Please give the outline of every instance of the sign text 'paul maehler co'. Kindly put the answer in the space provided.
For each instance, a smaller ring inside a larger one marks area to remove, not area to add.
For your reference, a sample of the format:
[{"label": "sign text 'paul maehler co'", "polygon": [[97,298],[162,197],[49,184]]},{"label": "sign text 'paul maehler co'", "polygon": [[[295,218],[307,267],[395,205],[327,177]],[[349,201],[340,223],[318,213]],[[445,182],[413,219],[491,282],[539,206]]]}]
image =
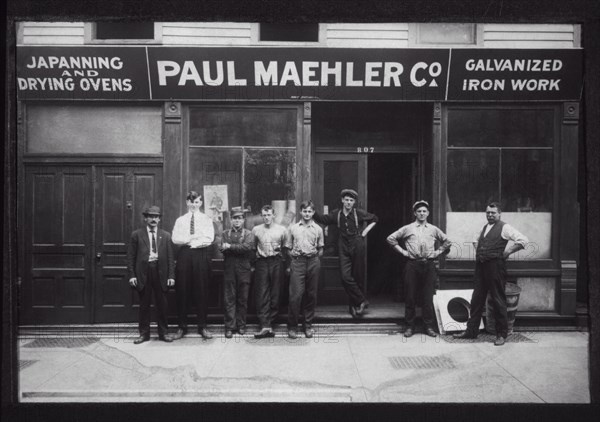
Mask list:
[{"label": "sign text 'paul maehler co'", "polygon": [[[265,62],[261,61],[253,61],[253,73],[254,77],[251,83],[255,86],[283,86],[289,84],[300,86],[326,86],[369,87],[401,87],[401,77],[405,70],[402,63],[396,62],[363,62],[360,71],[355,72],[355,62],[334,62],[302,61],[299,65],[293,61],[288,61],[281,63],[274,61]],[[248,79],[236,77],[236,61],[203,61],[199,63],[189,60],[184,61],[182,65],[175,61],[157,60],[158,81],[160,86],[168,86],[168,78],[175,78],[177,86],[185,86],[191,84],[198,86],[220,86],[224,84],[231,86],[248,86]],[[429,82],[429,86],[434,87],[438,86],[436,79],[442,72],[442,64],[435,62],[430,64],[423,62],[418,62],[411,67],[409,74],[410,83],[417,88],[424,85],[429,81],[420,74],[425,71],[432,78]]]}]

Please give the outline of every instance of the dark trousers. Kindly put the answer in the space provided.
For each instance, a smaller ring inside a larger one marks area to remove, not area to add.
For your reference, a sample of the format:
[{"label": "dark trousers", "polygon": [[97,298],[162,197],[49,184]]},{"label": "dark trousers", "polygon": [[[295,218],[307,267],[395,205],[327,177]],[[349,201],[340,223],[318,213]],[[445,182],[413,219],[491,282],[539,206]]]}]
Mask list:
[{"label": "dark trousers", "polygon": [[320,267],[320,260],[317,256],[311,257],[306,257],[300,256],[296,258],[292,257],[290,266],[291,272],[290,276],[289,291],[288,326],[289,329],[296,329],[301,308],[304,316],[304,328],[310,328],[314,317],[317,299],[318,282]]},{"label": "dark trousers", "polygon": [[176,295],[178,311],[179,327],[187,333],[187,316],[189,308],[189,302],[192,298],[197,310],[197,322],[199,330],[206,326],[207,306],[207,285],[210,275],[210,255],[208,247],[202,248],[192,248],[185,246],[180,249],[177,257],[176,274]]},{"label": "dark trousers", "polygon": [[364,290],[365,266],[365,242],[363,237],[359,235],[350,238],[346,238],[340,235],[339,248],[339,261],[342,284],[349,298],[349,304],[353,306],[358,306],[365,301]]},{"label": "dark trousers", "polygon": [[143,336],[149,336],[150,332],[150,326],[151,314],[150,310],[153,294],[157,315],[158,336],[163,336],[167,334],[167,309],[168,305],[166,292],[163,291],[160,283],[157,263],[149,263],[146,283],[142,291],[139,291],[140,304],[139,311],[139,333]]},{"label": "dark trousers", "polygon": [[483,262],[476,261],[474,284],[474,289],[471,301],[471,312],[470,317],[467,323],[467,330],[473,333],[477,333],[484,310],[488,291],[490,294],[490,299],[495,320],[496,328],[496,333],[500,336],[506,338],[508,334],[507,308],[505,291],[506,275],[505,259],[498,258]]},{"label": "dark trousers", "polygon": [[264,258],[257,258],[255,266],[255,280],[256,302],[257,314],[261,328],[270,328],[278,313],[281,282],[281,264],[282,260],[279,256]]},{"label": "dark trousers", "polygon": [[404,276],[405,288],[405,304],[406,308],[405,315],[406,322],[409,327],[414,327],[414,323],[416,312],[417,295],[420,293],[422,296],[423,307],[422,308],[422,316],[425,326],[432,327],[434,322],[433,299],[434,289],[436,278],[436,273],[434,261],[430,260],[421,261],[415,260],[410,260],[406,263]]},{"label": "dark trousers", "polygon": [[248,258],[230,257],[226,256],[224,260],[224,304],[225,308],[224,317],[224,324],[226,329],[233,330],[237,328],[244,328],[246,325],[247,305],[251,279],[251,266]]}]

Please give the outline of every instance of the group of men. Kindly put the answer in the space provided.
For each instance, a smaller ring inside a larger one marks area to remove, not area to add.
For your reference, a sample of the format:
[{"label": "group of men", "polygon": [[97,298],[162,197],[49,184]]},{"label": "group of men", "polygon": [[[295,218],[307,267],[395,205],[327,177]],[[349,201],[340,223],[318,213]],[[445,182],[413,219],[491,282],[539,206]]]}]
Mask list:
[{"label": "group of men", "polygon": [[[312,325],[315,313],[320,265],[324,244],[324,233],[320,225],[336,225],[339,231],[338,248],[341,280],[348,297],[350,315],[360,319],[369,306],[364,289],[365,238],[378,220],[377,216],[357,207],[358,193],[350,188],[341,191],[341,207],[326,214],[317,213],[313,201],[303,201],[300,206],[300,220],[286,228],[274,221],[274,209],[267,204],[261,208],[263,223],[249,230],[244,227],[246,210],[236,206],[230,211],[231,227],[222,233],[219,248],[224,257],[224,321],[226,338],[231,338],[235,332],[245,335],[247,306],[253,267],[256,309],[260,327],[254,338],[274,337],[274,325],[279,309],[283,272],[289,272],[288,336],[294,340],[298,335],[298,325],[303,315],[302,327],[306,337],[311,339],[315,332]],[[187,318],[190,300],[196,305],[198,333],[207,340],[213,337],[207,328],[207,284],[210,277],[211,246],[216,240],[217,227],[213,220],[200,211],[203,197],[191,190],[186,199],[188,212],[176,220],[172,235],[158,227],[161,215],[159,207],[153,206],[143,211],[146,227],[133,232],[128,251],[129,283],[138,290],[140,297],[139,337],[133,342],[138,344],[149,340],[151,295],[155,297],[159,339],[168,342],[179,339],[187,334]],[[475,283],[467,329],[456,338],[476,338],[489,291],[495,319],[497,337],[494,345],[504,345],[508,332],[506,297],[504,291],[506,275],[505,260],[513,253],[525,247],[528,239],[511,226],[500,220],[501,211],[499,203],[492,202],[486,208],[487,223],[474,243],[476,250]],[[424,333],[435,338],[433,300],[437,276],[435,262],[439,256],[449,251],[451,242],[441,230],[427,221],[430,209],[428,201],[420,200],[413,205],[414,222],[402,227],[388,236],[387,243],[407,259],[404,276],[406,299],[406,337],[412,336],[415,328],[417,298],[422,296]],[[167,335],[167,289],[175,285],[179,322],[177,331],[173,336]],[[173,244],[178,246],[176,264]],[[506,249],[509,239],[515,243]]]}]

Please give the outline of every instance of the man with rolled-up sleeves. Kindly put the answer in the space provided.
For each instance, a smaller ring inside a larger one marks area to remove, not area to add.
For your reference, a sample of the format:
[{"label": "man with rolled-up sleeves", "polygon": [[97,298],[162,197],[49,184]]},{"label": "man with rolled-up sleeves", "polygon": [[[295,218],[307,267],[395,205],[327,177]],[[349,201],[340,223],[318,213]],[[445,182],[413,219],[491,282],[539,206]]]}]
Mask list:
[{"label": "man with rolled-up sleeves", "polygon": [[[387,241],[396,251],[408,259],[405,267],[404,276],[406,299],[406,307],[405,316],[407,327],[404,333],[404,337],[412,337],[415,328],[416,306],[417,293],[421,290],[423,301],[423,318],[425,334],[436,338],[437,334],[433,329],[434,321],[433,296],[435,289],[436,273],[435,260],[450,247],[451,243],[445,234],[437,227],[427,222],[429,211],[429,202],[420,199],[412,206],[415,217],[415,222],[402,227],[387,237]],[[404,241],[406,250],[399,245],[400,241]]]},{"label": "man with rolled-up sleeves", "polygon": [[[494,345],[503,346],[508,335],[508,328],[507,305],[505,292],[506,276],[506,261],[510,255],[526,247],[528,239],[516,229],[501,220],[501,205],[496,202],[490,202],[486,209],[486,216],[488,223],[483,228],[477,240],[473,243],[476,249],[476,262],[474,278],[474,289],[471,301],[471,311],[465,331],[452,337],[459,339],[473,339],[477,338],[481,319],[485,308],[486,299],[489,291],[495,320],[497,336]],[[507,249],[509,240],[515,242]]]}]

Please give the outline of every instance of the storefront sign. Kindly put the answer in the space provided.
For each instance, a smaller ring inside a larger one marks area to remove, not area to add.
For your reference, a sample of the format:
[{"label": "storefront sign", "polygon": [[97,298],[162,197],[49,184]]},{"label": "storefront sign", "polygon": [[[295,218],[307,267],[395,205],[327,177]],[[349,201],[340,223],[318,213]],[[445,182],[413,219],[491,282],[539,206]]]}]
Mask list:
[{"label": "storefront sign", "polygon": [[316,100],[341,101],[345,100],[430,101],[549,100],[578,100],[581,94],[582,76],[582,50],[423,49],[244,48],[147,47],[19,47],[17,53],[17,78],[19,99],[198,100]]}]

